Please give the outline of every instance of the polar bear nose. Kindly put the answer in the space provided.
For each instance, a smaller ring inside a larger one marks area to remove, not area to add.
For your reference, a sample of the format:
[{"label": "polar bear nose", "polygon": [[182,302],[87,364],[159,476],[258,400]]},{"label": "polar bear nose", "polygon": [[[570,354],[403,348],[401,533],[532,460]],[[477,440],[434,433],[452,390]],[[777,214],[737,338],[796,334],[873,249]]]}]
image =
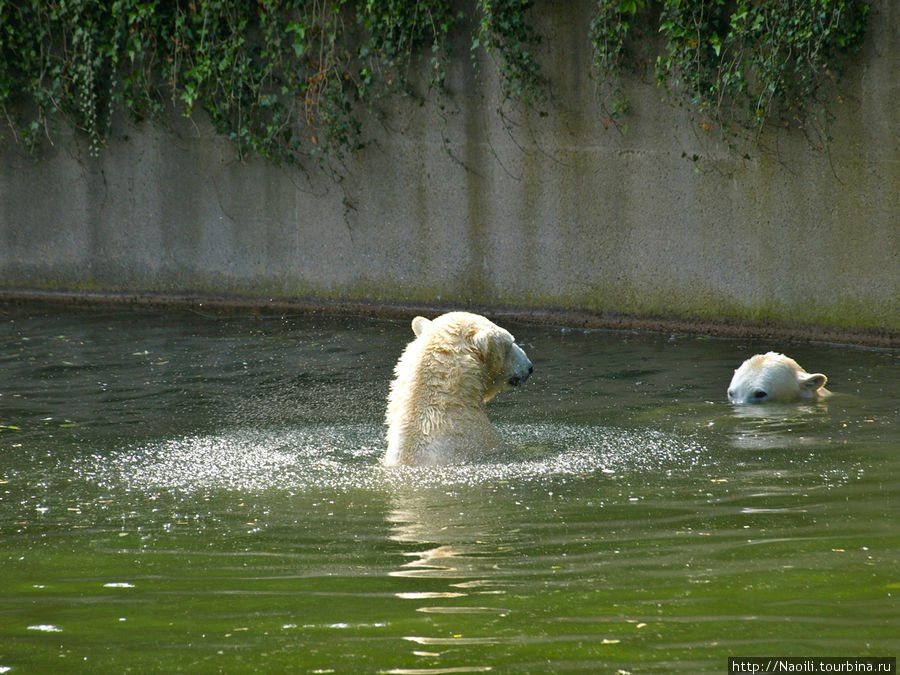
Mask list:
[{"label": "polar bear nose", "polygon": [[515,387],[521,385],[526,381],[533,371],[533,368],[529,368],[527,373],[521,376],[517,375],[510,378],[508,381],[510,385]]},{"label": "polar bear nose", "polygon": [[509,378],[508,383],[512,386],[518,386],[524,383],[533,372],[533,366],[531,362],[527,360],[527,367]]}]

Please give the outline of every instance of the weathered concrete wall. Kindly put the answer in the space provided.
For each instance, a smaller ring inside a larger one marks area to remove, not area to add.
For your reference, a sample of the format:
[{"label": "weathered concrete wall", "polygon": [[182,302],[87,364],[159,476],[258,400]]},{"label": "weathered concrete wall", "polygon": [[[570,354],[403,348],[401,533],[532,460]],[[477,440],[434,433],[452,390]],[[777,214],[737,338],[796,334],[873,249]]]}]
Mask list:
[{"label": "weathered concrete wall", "polygon": [[813,152],[799,133],[776,132],[747,160],[729,151],[685,113],[660,101],[663,93],[652,83],[631,82],[627,90],[633,105],[625,135],[605,124],[589,74],[591,58],[587,28],[591,3],[546,3],[542,62],[555,99],[544,117],[500,102],[494,81],[477,79],[467,56],[455,60],[449,81],[454,94],[443,110],[404,101],[366,132],[375,142],[347,162],[342,180],[254,160],[236,163],[231,146],[205,127],[176,121],[176,129],[120,126],[99,159],[90,159],[78,135],[59,140],[52,150],[32,159],[7,143],[0,150],[0,290],[74,291],[372,302],[376,303],[572,310],[736,322],[812,324],[894,336],[900,332],[900,8],[895,0],[875,1],[866,45],[842,83],[844,95],[828,153]]}]

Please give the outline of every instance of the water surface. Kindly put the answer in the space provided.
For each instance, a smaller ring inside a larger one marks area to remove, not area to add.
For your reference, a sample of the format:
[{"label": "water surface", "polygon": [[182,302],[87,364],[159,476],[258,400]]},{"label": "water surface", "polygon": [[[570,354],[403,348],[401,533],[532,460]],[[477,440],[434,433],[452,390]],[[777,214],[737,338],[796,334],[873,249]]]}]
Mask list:
[{"label": "water surface", "polygon": [[[525,387],[497,396],[488,411],[513,448],[462,467],[382,469],[384,404],[393,366],[411,333],[407,322],[343,317],[209,317],[187,313],[4,309],[0,344],[0,672],[632,672],[723,672],[729,655],[897,656],[900,619],[900,452],[898,352],[836,346],[705,339],[695,336],[508,325],[536,366]],[[730,375],[745,357],[771,349],[787,352],[809,370],[825,372],[836,395],[825,404],[734,408],[724,398]]]}]

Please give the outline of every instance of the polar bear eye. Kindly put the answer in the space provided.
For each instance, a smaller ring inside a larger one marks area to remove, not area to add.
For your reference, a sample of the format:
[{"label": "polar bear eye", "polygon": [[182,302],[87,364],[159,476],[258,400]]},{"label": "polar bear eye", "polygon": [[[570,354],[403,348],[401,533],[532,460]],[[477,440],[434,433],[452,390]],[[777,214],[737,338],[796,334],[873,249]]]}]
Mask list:
[{"label": "polar bear eye", "polygon": [[757,389],[752,393],[753,398],[759,400],[763,399],[767,397],[767,392],[763,390],[759,389]]}]

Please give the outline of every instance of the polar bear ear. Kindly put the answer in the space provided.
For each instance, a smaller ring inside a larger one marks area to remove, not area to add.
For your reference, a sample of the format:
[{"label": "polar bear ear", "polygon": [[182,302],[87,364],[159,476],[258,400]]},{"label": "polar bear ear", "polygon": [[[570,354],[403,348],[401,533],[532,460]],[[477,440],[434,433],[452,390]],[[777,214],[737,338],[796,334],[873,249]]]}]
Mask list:
[{"label": "polar bear ear", "polygon": [[818,391],[820,388],[824,387],[827,382],[827,378],[824,374],[818,373],[805,375],[805,377],[801,376],[800,383],[801,388],[814,392]]},{"label": "polar bear ear", "polygon": [[431,324],[431,321],[421,316],[417,316],[411,321],[412,329],[415,335],[418,336]]},{"label": "polar bear ear", "polygon": [[485,329],[478,329],[468,334],[466,337],[467,342],[472,346],[482,361],[487,361],[491,352],[494,336],[491,330]]}]

